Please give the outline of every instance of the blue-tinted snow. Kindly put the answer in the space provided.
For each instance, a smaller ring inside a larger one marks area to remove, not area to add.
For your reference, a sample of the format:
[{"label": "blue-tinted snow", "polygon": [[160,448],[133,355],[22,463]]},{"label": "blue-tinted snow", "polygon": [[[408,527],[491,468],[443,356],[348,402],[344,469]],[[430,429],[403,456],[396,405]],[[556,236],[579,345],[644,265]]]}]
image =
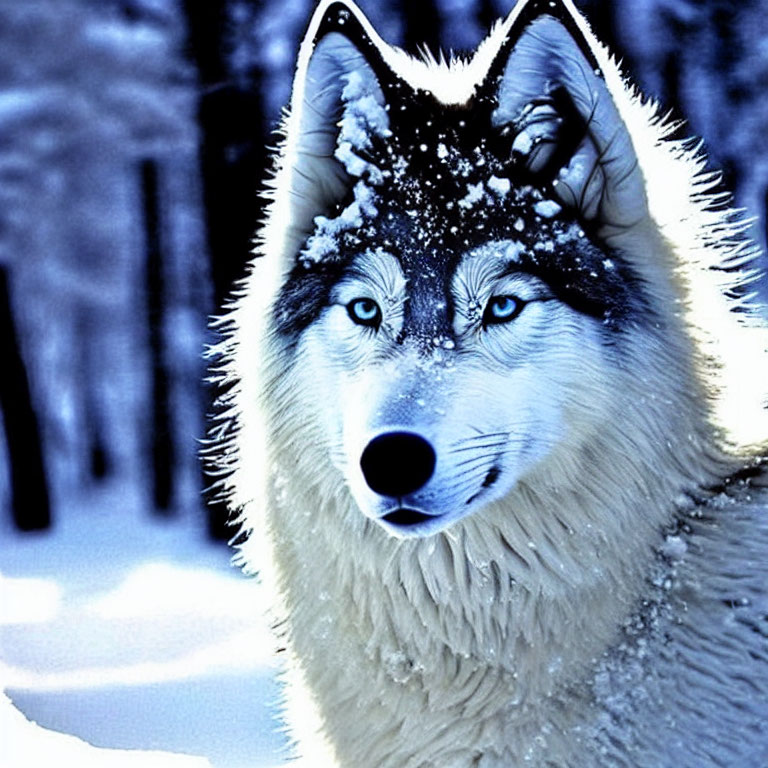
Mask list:
[{"label": "blue-tinted snow", "polygon": [[215,768],[254,768],[278,765],[285,746],[276,717],[278,696],[274,644],[261,610],[257,585],[231,566],[227,548],[208,544],[200,525],[190,518],[165,525],[148,519],[125,488],[115,487],[109,496],[83,498],[67,511],[54,533],[14,538],[10,546],[7,526],[0,530],[0,682],[18,707],[42,726],[70,734],[102,747],[171,751],[207,757]]}]

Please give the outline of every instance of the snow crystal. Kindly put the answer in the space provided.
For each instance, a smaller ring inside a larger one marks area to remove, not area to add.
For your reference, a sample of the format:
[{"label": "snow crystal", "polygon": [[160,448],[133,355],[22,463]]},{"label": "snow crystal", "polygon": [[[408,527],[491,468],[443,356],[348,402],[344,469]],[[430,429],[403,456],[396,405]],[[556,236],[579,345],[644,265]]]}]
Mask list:
[{"label": "snow crystal", "polygon": [[445,144],[441,142],[437,147],[437,155],[439,159],[444,160],[448,157],[448,150]]},{"label": "snow crystal", "polygon": [[[365,121],[364,114],[358,112],[349,106],[344,112],[341,120],[340,129],[340,136],[348,143],[352,146],[358,149],[363,149],[370,146],[369,132]],[[361,102],[354,102],[355,105]]]},{"label": "snow crystal", "polygon": [[533,141],[531,137],[527,132],[523,131],[517,135],[513,143],[512,148],[513,153],[524,156],[527,156],[530,152],[533,145]]},{"label": "snow crystal", "polygon": [[669,535],[666,539],[661,549],[662,553],[671,560],[681,560],[687,552],[687,545],[682,537]]},{"label": "snow crystal", "polygon": [[[310,262],[318,263],[328,256],[335,252],[338,245],[337,240],[335,236],[327,232],[318,231],[308,242],[307,246],[302,252],[302,258]],[[330,221],[323,217],[316,217],[315,222],[316,226],[321,229],[325,223]]]},{"label": "snow crystal", "polygon": [[525,247],[521,242],[514,240],[507,244],[504,250],[504,258],[508,261],[518,261],[523,253],[525,253]]},{"label": "snow crystal", "polygon": [[323,216],[318,216],[314,218],[315,230],[300,255],[301,261],[307,266],[311,263],[318,263],[327,257],[337,252],[339,248],[338,237],[345,232],[362,227],[365,218],[371,219],[379,214],[375,204],[375,193],[365,182],[358,182],[354,188],[354,201],[348,205],[336,218],[330,218]]},{"label": "snow crystal", "polygon": [[509,192],[512,184],[508,178],[501,178],[493,175],[487,180],[487,185],[489,189],[501,198],[504,198]]},{"label": "snow crystal", "polygon": [[340,141],[334,154],[337,160],[341,162],[349,174],[354,177],[362,178],[367,171],[368,178],[373,185],[380,185],[383,181],[383,175],[380,169],[376,166],[355,154],[352,143],[348,141]]},{"label": "snow crystal", "polygon": [[383,656],[383,664],[386,671],[395,682],[401,684],[406,684],[412,677],[416,673],[422,671],[423,667],[419,664],[415,664],[414,661],[401,651],[394,651]]},{"label": "snow crystal", "polygon": [[375,136],[386,138],[390,136],[388,115],[382,103],[383,99],[378,91],[378,86],[372,76],[366,76],[360,71],[354,71],[346,75],[346,84],[342,91],[342,96],[345,106],[340,123],[340,130],[335,157],[342,163],[349,174],[355,177],[362,177],[366,172],[372,184],[381,184],[383,180],[382,172],[378,167],[360,157],[356,152],[370,148],[371,144],[370,137]]},{"label": "snow crystal", "polygon": [[534,211],[540,216],[544,218],[552,218],[558,214],[563,208],[556,202],[552,200],[542,200],[534,205]]},{"label": "snow crystal", "polygon": [[331,219],[323,216],[317,216],[314,220],[316,227],[316,235],[334,237],[343,232],[353,228],[358,228],[362,226],[363,222],[359,203],[356,200],[348,206],[336,217]]},{"label": "snow crystal", "polygon": [[375,205],[375,201],[376,197],[374,191],[364,183],[360,182],[354,187],[355,202],[359,205],[360,209],[364,215],[370,218],[374,217],[378,215],[378,211]]},{"label": "snow crystal", "polygon": [[514,229],[518,231],[518,232],[522,232],[525,228],[525,223],[523,219],[519,217],[516,220],[513,225]]},{"label": "snow crystal", "polygon": [[408,161],[404,156],[398,155],[391,163],[391,167],[394,174],[395,180],[400,181],[406,174],[408,170]]},{"label": "snow crystal", "polygon": [[[366,125],[369,130],[364,135],[359,137],[363,143],[354,145],[361,147],[368,146],[368,134],[372,133],[383,138],[388,138],[391,134],[389,127],[389,120],[386,110],[381,102],[372,91],[379,88],[372,78],[363,78],[361,71],[353,71],[347,75],[347,82],[342,92],[342,99],[345,103],[345,116],[350,118],[347,126],[352,132]],[[345,138],[352,141],[353,133],[345,134]],[[342,119],[342,132],[345,124]]]},{"label": "snow crystal", "polygon": [[481,200],[484,195],[484,186],[482,181],[475,184],[468,184],[467,189],[468,191],[464,198],[458,201],[459,206],[463,208],[468,209],[474,206],[474,204]]},{"label": "snow crystal", "polygon": [[[558,246],[563,246],[572,243],[580,238],[584,238],[584,232],[579,227],[577,223],[573,222],[564,228],[556,231],[555,241]],[[604,267],[608,268],[604,261],[603,263]]]},{"label": "snow crystal", "polygon": [[346,83],[342,91],[342,100],[346,102],[353,102],[358,101],[370,94],[370,88],[371,84],[369,80],[363,77],[362,71],[354,70],[345,75]]},{"label": "snow crystal", "polygon": [[472,163],[468,159],[460,157],[456,159],[455,166],[455,170],[458,174],[464,178],[466,178],[470,176],[473,170]]}]

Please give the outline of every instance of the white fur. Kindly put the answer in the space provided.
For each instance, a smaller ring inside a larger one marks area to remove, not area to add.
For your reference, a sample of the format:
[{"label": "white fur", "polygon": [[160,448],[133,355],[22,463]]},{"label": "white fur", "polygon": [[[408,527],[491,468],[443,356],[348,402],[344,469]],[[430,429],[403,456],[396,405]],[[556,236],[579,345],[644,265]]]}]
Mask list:
[{"label": "white fur", "polygon": [[[260,235],[257,258],[226,320],[220,377],[230,388],[216,438],[223,488],[248,535],[241,558],[274,597],[274,615],[287,650],[287,717],[307,764],[384,768],[497,768],[513,766],[759,766],[768,762],[768,740],[761,733],[768,683],[766,650],[765,481],[720,494],[708,490],[759,453],[755,445],[766,439],[766,331],[747,315],[737,316],[723,291],[745,275],[712,270],[741,256],[726,240],[737,228],[722,211],[710,211],[703,157],[664,138],[669,129],[629,87],[568,0],[562,0],[590,42],[640,163],[652,221],[627,249],[664,324],[622,336],[626,365],[608,368],[584,330],[581,344],[550,345],[549,389],[520,383],[521,396],[545,399],[551,390],[563,393],[557,409],[567,434],[504,495],[435,536],[402,540],[389,536],[360,510],[331,451],[328,410],[366,410],[366,401],[330,389],[318,328],[306,332],[293,365],[270,323],[274,302],[308,230],[312,201],[296,196],[297,166],[305,162],[297,133],[307,113],[303,95],[315,31],[328,1],[318,9],[302,50],[270,211]],[[524,4],[520,3],[469,64],[416,62],[386,45],[350,3],[389,65],[412,85],[427,88],[446,103],[467,101]],[[377,284],[397,295],[400,277],[383,259]],[[468,397],[467,372],[457,388]]]}]

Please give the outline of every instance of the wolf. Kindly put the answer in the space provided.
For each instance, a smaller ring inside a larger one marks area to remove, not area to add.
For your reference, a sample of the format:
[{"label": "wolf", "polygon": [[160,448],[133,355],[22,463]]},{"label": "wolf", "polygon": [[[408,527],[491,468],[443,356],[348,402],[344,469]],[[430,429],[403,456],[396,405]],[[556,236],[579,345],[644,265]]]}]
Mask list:
[{"label": "wolf", "polygon": [[214,425],[215,459],[222,490],[240,520],[239,556],[272,597],[274,624],[285,653],[286,719],[304,764],[368,768],[570,767],[690,768],[768,766],[768,691],[766,326],[752,288],[759,276],[742,217],[729,209],[698,145],[670,138],[676,129],[631,87],[569,0],[521,0],[469,59],[414,59],[385,43],[351,1],[324,0],[315,11],[304,40],[266,214],[251,267],[224,319],[218,366],[222,411]]}]

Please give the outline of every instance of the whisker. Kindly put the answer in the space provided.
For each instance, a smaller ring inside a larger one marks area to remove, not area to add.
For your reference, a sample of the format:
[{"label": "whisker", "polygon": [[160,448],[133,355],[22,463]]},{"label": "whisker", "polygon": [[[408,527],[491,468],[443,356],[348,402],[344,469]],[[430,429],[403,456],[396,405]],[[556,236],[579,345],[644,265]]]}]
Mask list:
[{"label": "whisker", "polygon": [[[487,474],[486,467],[472,467],[455,474],[454,478],[458,479],[470,475],[477,474],[478,478],[483,477]],[[466,482],[462,480],[461,482]]]},{"label": "whisker", "polygon": [[[508,451],[504,452],[499,454],[495,454],[491,457],[487,455],[483,457],[483,461],[478,460],[471,465],[460,471],[453,474],[453,477],[462,477],[466,475],[477,471],[481,469],[485,473],[488,468],[494,466],[494,460],[505,455]],[[470,462],[464,462],[463,465],[470,464]]]},{"label": "whisker", "polygon": [[485,461],[497,459],[510,453],[512,449],[524,441],[517,441],[517,443],[507,444],[510,446],[503,450],[491,453],[485,453],[465,460],[456,464],[455,467],[461,467]]},{"label": "whisker", "polygon": [[446,452],[454,455],[454,453],[478,450],[490,449],[508,444],[506,440],[500,440],[502,441],[492,442],[482,445],[463,446],[463,447],[452,449]]},{"label": "whisker", "polygon": [[494,433],[482,432],[476,436],[466,438],[462,438],[454,442],[455,446],[456,445],[471,441],[476,440],[483,438],[490,438],[507,436],[512,433],[508,431],[500,431]]},{"label": "whisker", "polygon": [[469,470],[454,478],[456,481],[445,487],[448,493],[454,496],[459,496],[464,497],[468,494],[474,494],[482,487],[487,476],[487,472],[484,467],[481,471],[473,470]]},{"label": "whisker", "polygon": [[451,450],[467,445],[469,445],[482,440],[486,440],[493,441],[497,439],[504,440],[510,436],[511,432],[499,432],[495,433],[485,433],[475,436],[458,440],[451,444]]},{"label": "whisker", "polygon": [[475,456],[453,465],[457,468],[464,467],[468,465],[474,465],[479,463],[492,462],[500,454],[494,453],[485,453],[478,456]]}]

